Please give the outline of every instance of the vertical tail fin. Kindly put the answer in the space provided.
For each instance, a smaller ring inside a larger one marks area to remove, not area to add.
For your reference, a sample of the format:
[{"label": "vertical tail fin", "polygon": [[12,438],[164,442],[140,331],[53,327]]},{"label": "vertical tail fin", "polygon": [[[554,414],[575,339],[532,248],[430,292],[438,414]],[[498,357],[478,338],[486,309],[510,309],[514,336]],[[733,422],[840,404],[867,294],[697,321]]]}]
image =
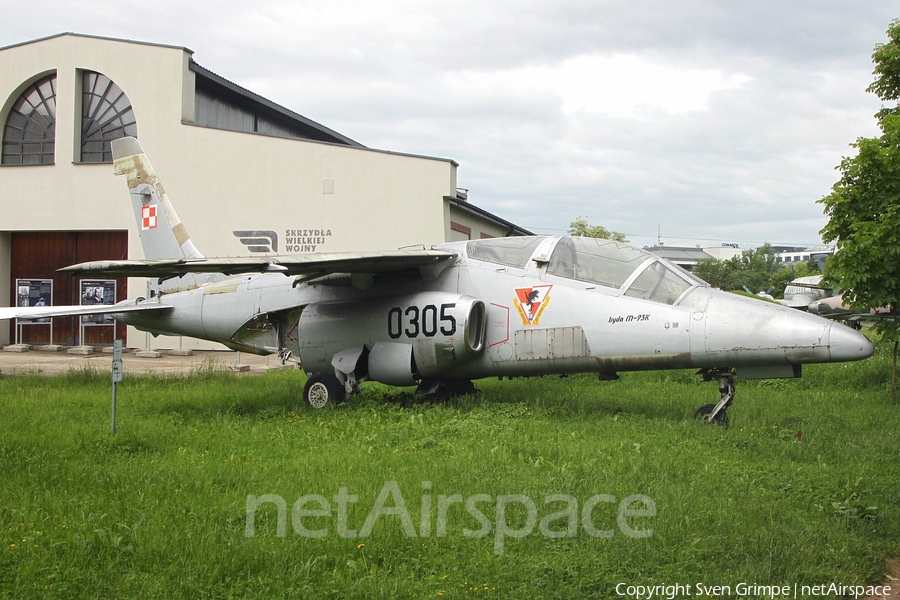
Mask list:
[{"label": "vertical tail fin", "polygon": [[137,139],[129,136],[112,141],[115,174],[125,175],[144,252],[146,259],[203,258],[202,254],[197,250],[169,200],[164,189],[149,160]]},{"label": "vertical tail fin", "polygon": [[[131,199],[145,259],[188,259],[204,257],[194,245],[168,198],[164,188],[137,139],[129,136],[112,141],[115,174],[125,175]],[[198,285],[200,280],[192,273],[151,286],[154,292],[171,290]]]}]

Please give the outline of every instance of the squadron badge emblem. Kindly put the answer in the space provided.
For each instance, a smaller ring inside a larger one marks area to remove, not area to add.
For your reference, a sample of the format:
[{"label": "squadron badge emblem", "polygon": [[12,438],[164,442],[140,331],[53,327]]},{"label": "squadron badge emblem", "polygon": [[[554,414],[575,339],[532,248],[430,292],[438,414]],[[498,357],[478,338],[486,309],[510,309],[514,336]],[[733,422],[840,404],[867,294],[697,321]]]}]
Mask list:
[{"label": "squadron badge emblem", "polygon": [[515,306],[522,320],[524,326],[538,325],[542,314],[550,300],[550,291],[553,285],[540,285],[515,289],[516,296],[515,301]]}]

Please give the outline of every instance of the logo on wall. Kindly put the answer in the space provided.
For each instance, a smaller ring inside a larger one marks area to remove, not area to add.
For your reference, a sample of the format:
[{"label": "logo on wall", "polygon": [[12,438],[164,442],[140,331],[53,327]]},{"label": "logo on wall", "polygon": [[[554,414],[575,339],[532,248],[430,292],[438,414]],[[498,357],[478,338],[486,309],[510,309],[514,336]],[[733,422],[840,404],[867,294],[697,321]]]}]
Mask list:
[{"label": "logo on wall", "polygon": [[259,253],[278,252],[278,236],[276,232],[271,230],[234,230],[233,235],[239,238],[240,242],[247,247],[250,252]]},{"label": "logo on wall", "polygon": [[[333,235],[331,229],[284,229],[285,253],[313,253],[321,250],[321,246],[327,243]],[[233,230],[233,234],[251,253],[259,253],[278,252],[278,234],[271,230]]]},{"label": "logo on wall", "polygon": [[550,291],[553,285],[541,285],[515,289],[516,296],[515,301],[515,306],[522,320],[524,326],[538,325],[542,314],[550,300]]},{"label": "logo on wall", "polygon": [[141,215],[142,219],[141,228],[143,230],[148,230],[157,228],[158,221],[157,218],[157,205],[144,205],[141,210]]}]

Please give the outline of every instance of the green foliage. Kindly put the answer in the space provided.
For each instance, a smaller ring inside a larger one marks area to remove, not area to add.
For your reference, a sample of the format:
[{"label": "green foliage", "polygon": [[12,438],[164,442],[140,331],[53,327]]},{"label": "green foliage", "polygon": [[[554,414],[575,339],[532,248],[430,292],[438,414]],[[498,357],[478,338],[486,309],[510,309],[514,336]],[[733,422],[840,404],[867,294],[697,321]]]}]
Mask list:
[{"label": "green foliage", "polygon": [[[882,134],[876,138],[859,138],[851,146],[857,149],[856,156],[843,158],[839,167],[841,178],[832,188],[832,193],[822,199],[829,222],[820,233],[826,242],[836,241],[837,252],[826,264],[826,279],[844,289],[844,296],[854,309],[867,310],[871,308],[900,306],[900,112],[895,108],[884,108],[876,114]],[[894,101],[900,98],[900,20],[894,19],[887,30],[889,42],[876,44],[872,57],[875,67],[876,80],[866,89],[879,96],[882,101]],[[886,337],[894,342],[894,380],[896,375],[897,342],[900,337],[900,327],[895,319],[879,319],[875,325]]]},{"label": "green foliage", "polygon": [[707,282],[714,287],[725,290],[738,290],[743,288],[743,283],[740,276],[742,269],[742,265],[739,257],[733,257],[733,258],[721,261],[713,258],[705,259],[698,262],[693,268],[692,273]]},{"label": "green foliage", "polygon": [[773,290],[772,294],[774,297],[783,298],[785,289],[790,282],[795,279],[815,275],[821,275],[818,265],[815,261],[809,261],[805,263],[797,263],[790,266],[778,269],[770,278],[770,286]]},{"label": "green foliage", "polygon": [[[839,285],[844,291],[845,298],[857,309],[899,305],[900,297],[900,182],[900,118],[895,109],[884,109],[876,115],[882,135],[876,138],[859,138],[850,146],[857,149],[856,156],[843,158],[839,166],[842,178],[832,187],[832,193],[818,201],[824,205],[829,221],[821,233],[826,242],[835,241],[838,250],[826,265],[826,279]],[[866,90],[877,94],[882,101],[897,100],[900,95],[900,20],[894,19],[887,30],[889,42],[876,44],[872,57],[875,67],[876,80]]]},{"label": "green foliage", "polygon": [[783,294],[786,283],[797,277],[809,274],[807,264],[799,264],[794,268],[782,268],[776,261],[776,257],[771,244],[767,243],[755,249],[744,250],[740,256],[725,260],[707,259],[699,262],[693,269],[693,273],[713,286],[725,290],[740,290],[746,287],[755,293],[772,289],[778,294]]},{"label": "green foliage", "polygon": [[[874,93],[883,101],[900,100],[900,19],[894,19],[889,26],[887,32],[889,42],[876,44],[872,57],[875,67],[874,73],[876,77],[875,81],[868,87],[866,91]],[[897,108],[884,108],[877,115],[881,116],[897,112]]]},{"label": "green foliage", "polygon": [[590,225],[586,218],[580,216],[570,223],[570,227],[568,231],[568,235],[606,239],[610,239],[622,243],[628,243],[624,233],[609,230],[602,226],[598,225]]},{"label": "green foliage", "polygon": [[826,242],[836,242],[837,251],[826,264],[826,278],[843,288],[845,298],[857,309],[900,305],[900,115],[886,115],[879,121],[884,135],[878,138],[859,138],[853,145],[858,151],[857,156],[844,158],[840,164],[841,179],[834,184],[832,193],[822,199],[829,221],[821,233]]}]

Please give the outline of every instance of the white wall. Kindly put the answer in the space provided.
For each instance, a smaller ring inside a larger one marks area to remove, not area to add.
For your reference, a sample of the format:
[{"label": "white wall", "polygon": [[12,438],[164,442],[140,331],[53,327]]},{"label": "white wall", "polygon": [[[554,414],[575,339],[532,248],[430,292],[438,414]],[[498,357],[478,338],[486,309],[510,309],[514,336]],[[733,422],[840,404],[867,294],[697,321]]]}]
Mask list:
[{"label": "white wall", "polygon": [[710,247],[703,249],[706,253],[719,260],[728,260],[737,256],[741,256],[742,252],[740,249],[731,247]]}]

